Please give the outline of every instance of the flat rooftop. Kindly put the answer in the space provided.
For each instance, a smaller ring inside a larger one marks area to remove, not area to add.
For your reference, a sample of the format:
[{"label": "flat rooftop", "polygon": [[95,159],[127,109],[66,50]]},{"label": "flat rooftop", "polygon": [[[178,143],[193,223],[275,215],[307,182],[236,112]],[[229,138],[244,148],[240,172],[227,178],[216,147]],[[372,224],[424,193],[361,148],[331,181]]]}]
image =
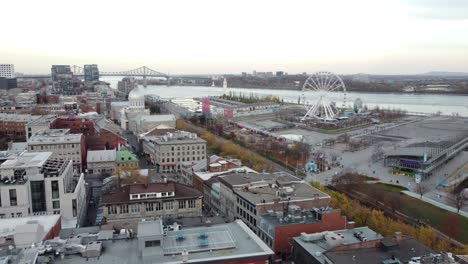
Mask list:
[{"label": "flat rooftop", "polygon": [[[146,263],[171,264],[178,264],[182,263],[182,255],[178,252],[182,252],[185,249],[189,251],[187,263],[206,263],[212,261],[226,261],[259,256],[263,256],[267,257],[273,255],[273,251],[259,238],[240,220],[236,220],[235,222],[211,226],[211,227],[190,228],[177,231],[169,231],[163,239],[161,247],[152,247],[147,251],[143,251],[142,257],[138,249],[138,239],[133,239],[129,240],[103,241],[104,250],[99,260],[93,259],[88,260],[78,255],[68,255],[62,260],[59,258],[55,258],[55,263],[74,264],[86,264],[92,261],[107,264],[121,263],[134,264]],[[200,239],[198,237],[201,233],[206,234],[207,245],[204,250],[200,249],[199,244]],[[185,236],[185,240],[176,243],[176,236]]]},{"label": "flat rooftop", "polygon": [[[254,170],[246,166],[243,166],[238,168],[228,169],[227,171],[213,172],[205,172],[195,171],[194,174],[196,175],[204,181],[206,181],[212,178],[212,177],[227,174],[236,173],[239,171],[244,171],[247,173],[259,173]],[[212,165],[211,163],[210,166]]]},{"label": "flat rooftop", "polygon": [[24,152],[19,156],[13,159],[8,160],[1,164],[0,169],[24,168],[35,167],[41,167],[45,164],[52,154],[52,152]]},{"label": "flat rooftop", "polygon": [[70,131],[70,129],[48,129],[39,131],[33,135],[28,139],[28,145],[35,145],[40,144],[38,145],[48,144],[71,143],[80,143],[83,134],[68,134]]},{"label": "flat rooftop", "polygon": [[[322,253],[329,250],[337,246],[330,245],[323,237],[319,237],[313,241],[306,241],[300,236],[298,237],[293,237],[294,241],[298,244],[312,256],[316,258],[320,263],[325,263],[324,255],[317,256],[317,252]],[[367,238],[367,241],[381,240],[384,237],[382,236],[366,226],[367,227],[361,227],[350,229],[338,230],[329,233],[339,234],[343,236],[343,243],[339,245],[348,245],[352,244],[361,243],[362,241],[353,235],[356,231],[360,233]]]},{"label": "flat rooftop", "polygon": [[[356,263],[367,264],[382,263],[383,260],[389,260],[394,257],[403,263],[407,263],[414,257],[427,256],[436,252],[428,248],[411,238],[404,238],[399,242],[395,242],[397,246],[387,251],[381,249],[376,247],[341,251],[343,250],[332,250],[323,254],[334,263],[339,264]],[[386,240],[390,238],[385,238]]]},{"label": "flat rooftop", "polygon": [[267,203],[272,203],[274,199],[280,198],[280,200],[284,200],[288,199],[290,201],[316,199],[326,199],[331,197],[325,193],[320,191],[304,181],[294,176],[282,173],[235,173],[219,177],[220,182],[234,189],[234,192],[248,201],[254,204]]},{"label": "flat rooftop", "polygon": [[28,222],[32,223],[36,223],[42,225],[46,234],[53,228],[60,219],[60,215],[50,214],[52,215],[42,215],[22,217],[10,218],[6,218],[0,219],[0,237],[4,237],[14,235],[16,227],[18,226],[27,224]]}]

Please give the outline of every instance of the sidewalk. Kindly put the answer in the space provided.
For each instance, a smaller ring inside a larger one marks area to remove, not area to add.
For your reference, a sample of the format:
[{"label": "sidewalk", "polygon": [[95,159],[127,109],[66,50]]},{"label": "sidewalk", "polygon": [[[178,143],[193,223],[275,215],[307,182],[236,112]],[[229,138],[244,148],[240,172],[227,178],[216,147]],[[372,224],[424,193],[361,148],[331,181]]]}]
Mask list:
[{"label": "sidewalk", "polygon": [[[413,192],[407,191],[403,191],[401,192],[412,197],[423,201],[431,204],[445,210],[452,212],[457,213],[457,209],[453,207],[447,205],[434,200],[423,196],[421,200],[420,196],[421,197],[419,194]],[[460,211],[458,214],[468,218],[468,212],[460,210]]]}]

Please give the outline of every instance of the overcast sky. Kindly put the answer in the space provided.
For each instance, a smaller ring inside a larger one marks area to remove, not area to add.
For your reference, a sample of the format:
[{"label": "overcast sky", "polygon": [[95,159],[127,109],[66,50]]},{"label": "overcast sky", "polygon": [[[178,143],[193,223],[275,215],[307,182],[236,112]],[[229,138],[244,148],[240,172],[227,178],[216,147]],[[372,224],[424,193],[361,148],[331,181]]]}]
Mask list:
[{"label": "overcast sky", "polygon": [[202,73],[239,73],[243,71],[272,71],[283,70],[291,73],[327,70],[339,73],[374,73],[405,74],[418,73],[436,70],[468,72],[468,0],[307,0],[301,1],[207,0],[127,1],[83,0],[79,1],[15,0],[1,2],[0,63],[14,63],[17,72],[30,73],[48,73],[52,64],[82,65],[89,63],[97,63],[102,71],[125,70],[145,65],[156,70],[171,74]]}]

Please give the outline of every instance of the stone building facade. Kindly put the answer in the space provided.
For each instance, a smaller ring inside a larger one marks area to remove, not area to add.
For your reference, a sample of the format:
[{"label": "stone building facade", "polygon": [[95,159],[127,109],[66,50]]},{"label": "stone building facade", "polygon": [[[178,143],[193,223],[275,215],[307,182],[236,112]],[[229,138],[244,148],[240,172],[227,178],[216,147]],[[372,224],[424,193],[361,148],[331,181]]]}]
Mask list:
[{"label": "stone building facade", "polygon": [[104,208],[103,215],[108,223],[112,223],[115,228],[129,228],[136,230],[138,222],[142,219],[148,220],[161,219],[174,219],[175,222],[178,217],[197,217],[202,215],[202,202],[203,194],[197,190],[189,186],[173,182],[165,183],[135,184],[122,187],[111,193],[104,195],[102,201]]}]

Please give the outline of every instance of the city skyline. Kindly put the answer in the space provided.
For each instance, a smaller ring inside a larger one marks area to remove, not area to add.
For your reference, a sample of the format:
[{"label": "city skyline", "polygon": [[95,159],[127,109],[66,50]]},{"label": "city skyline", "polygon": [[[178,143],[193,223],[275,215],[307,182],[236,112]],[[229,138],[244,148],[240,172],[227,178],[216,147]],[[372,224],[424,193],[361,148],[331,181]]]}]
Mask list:
[{"label": "city skyline", "polygon": [[[405,0],[397,1],[343,1],[335,0],[324,3],[316,1],[299,1],[286,5],[281,2],[255,2],[239,1],[220,4],[213,1],[182,1],[160,2],[138,1],[128,5],[124,1],[100,2],[83,1],[74,6],[58,3],[51,5],[32,1],[4,2],[6,21],[11,21],[11,26],[3,28],[4,34],[10,36],[0,43],[0,57],[3,63],[15,64],[15,71],[23,73],[49,73],[52,64],[84,65],[96,62],[102,70],[111,71],[127,70],[145,65],[161,72],[173,74],[211,74],[282,70],[291,73],[311,72],[324,69],[343,74],[363,73],[376,74],[413,74],[437,71],[467,72],[468,68],[460,58],[468,58],[468,36],[460,33],[468,31],[468,3],[460,0],[438,1]],[[75,19],[69,14],[89,14]]]}]

